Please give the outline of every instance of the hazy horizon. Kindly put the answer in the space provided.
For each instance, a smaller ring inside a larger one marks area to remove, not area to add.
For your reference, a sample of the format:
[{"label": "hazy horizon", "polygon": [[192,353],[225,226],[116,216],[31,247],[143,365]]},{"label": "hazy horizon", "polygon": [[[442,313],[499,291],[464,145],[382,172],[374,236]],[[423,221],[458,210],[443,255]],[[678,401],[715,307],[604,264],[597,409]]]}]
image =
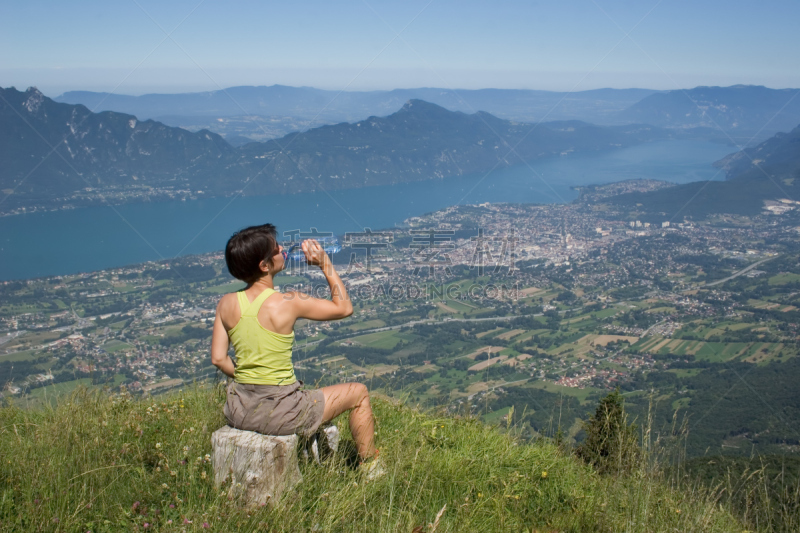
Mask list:
[{"label": "hazy horizon", "polygon": [[591,2],[578,4],[536,5],[513,1],[491,6],[480,3],[423,0],[403,3],[309,2],[299,5],[272,5],[257,3],[218,4],[178,1],[164,5],[147,1],[115,5],[90,0],[77,6],[45,1],[0,5],[0,85],[21,88],[35,86],[52,97],[71,90],[113,92],[119,94],[202,92],[233,86],[266,85],[308,86],[322,89],[360,91],[431,87],[467,90],[485,88],[541,90],[567,92],[606,88],[682,89],[699,86],[762,85],[773,88],[800,87],[800,71],[785,67],[794,63],[800,49],[792,21],[800,17],[800,5],[791,1],[757,5],[745,2],[663,3]]}]

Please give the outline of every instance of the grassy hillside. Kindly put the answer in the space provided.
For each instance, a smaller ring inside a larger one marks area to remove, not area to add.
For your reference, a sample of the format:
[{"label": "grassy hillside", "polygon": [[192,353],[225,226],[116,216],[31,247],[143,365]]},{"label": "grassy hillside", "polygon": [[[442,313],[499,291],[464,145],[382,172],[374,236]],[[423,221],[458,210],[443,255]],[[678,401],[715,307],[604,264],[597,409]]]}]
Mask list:
[{"label": "grassy hillside", "polygon": [[301,464],[305,481],[274,510],[264,507],[248,514],[211,483],[210,434],[223,424],[220,389],[197,388],[152,399],[135,400],[79,390],[53,409],[31,411],[10,407],[0,408],[0,529],[7,531],[424,531],[691,531],[714,532],[742,531],[742,525],[698,490],[674,490],[644,467],[628,478],[603,477],[544,439],[529,446],[514,438],[513,429],[505,433],[472,419],[434,416],[375,397],[378,442],[389,474],[371,483],[336,458],[323,465]]}]

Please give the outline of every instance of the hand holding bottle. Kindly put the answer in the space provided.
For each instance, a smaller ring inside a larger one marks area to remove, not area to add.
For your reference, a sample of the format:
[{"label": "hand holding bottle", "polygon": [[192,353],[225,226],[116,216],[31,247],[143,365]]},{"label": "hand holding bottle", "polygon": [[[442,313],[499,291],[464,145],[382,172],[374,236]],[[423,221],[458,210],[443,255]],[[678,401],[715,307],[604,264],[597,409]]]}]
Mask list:
[{"label": "hand holding bottle", "polygon": [[330,259],[324,248],[320,244],[319,242],[313,239],[306,239],[301,246],[306,258],[306,262],[311,265],[316,265],[322,268],[326,265],[330,263]]}]

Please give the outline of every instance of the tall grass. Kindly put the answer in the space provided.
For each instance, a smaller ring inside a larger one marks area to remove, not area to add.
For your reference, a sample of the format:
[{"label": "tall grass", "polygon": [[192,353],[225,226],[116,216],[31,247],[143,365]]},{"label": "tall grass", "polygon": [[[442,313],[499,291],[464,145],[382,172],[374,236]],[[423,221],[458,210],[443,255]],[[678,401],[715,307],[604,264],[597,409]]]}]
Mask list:
[{"label": "tall grass", "polygon": [[[457,418],[422,412],[379,397],[372,398],[377,424],[377,442],[389,473],[370,483],[348,465],[343,452],[321,465],[301,464],[304,481],[273,508],[244,509],[226,493],[226,486],[214,487],[210,459],[210,434],[224,423],[221,412],[224,396],[219,388],[199,387],[157,398],[139,399],[80,390],[54,407],[30,412],[10,406],[0,410],[0,529],[7,531],[388,531],[417,532],[510,531],[632,532],[675,531],[719,532],[742,531],[742,525],[705,493],[677,491],[642,467],[625,476],[598,476],[593,470],[545,439],[528,445],[516,437],[512,427],[506,434],[468,417]],[[345,443],[349,440],[345,420],[339,422]]]}]

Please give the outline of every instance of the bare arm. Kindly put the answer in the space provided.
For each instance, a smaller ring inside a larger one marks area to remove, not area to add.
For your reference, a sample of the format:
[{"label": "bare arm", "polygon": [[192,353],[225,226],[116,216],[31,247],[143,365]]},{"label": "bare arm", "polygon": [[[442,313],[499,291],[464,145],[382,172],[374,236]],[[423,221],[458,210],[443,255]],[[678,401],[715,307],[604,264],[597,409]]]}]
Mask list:
[{"label": "bare arm", "polygon": [[226,375],[233,378],[235,367],[228,353],[229,345],[229,338],[221,319],[220,309],[222,305],[222,299],[218,305],[213,327],[211,345],[211,356],[212,364],[218,368]]},{"label": "bare arm", "polygon": [[350,316],[353,312],[353,308],[344,284],[335,269],[328,255],[316,240],[305,240],[302,246],[309,264],[319,266],[325,276],[331,290],[331,300],[320,299],[299,293],[290,293],[295,311],[297,317],[320,321],[341,319]]}]

